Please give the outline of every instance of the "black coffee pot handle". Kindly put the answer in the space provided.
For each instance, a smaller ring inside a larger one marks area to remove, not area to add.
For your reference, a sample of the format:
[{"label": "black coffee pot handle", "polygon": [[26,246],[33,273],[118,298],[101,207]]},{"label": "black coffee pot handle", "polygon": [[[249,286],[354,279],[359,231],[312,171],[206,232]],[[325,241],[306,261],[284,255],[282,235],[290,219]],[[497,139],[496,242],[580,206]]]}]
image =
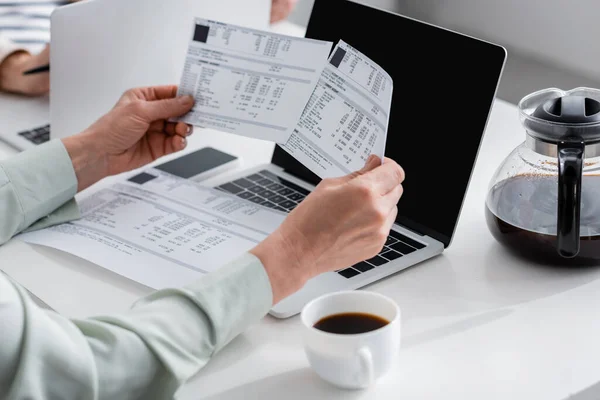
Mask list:
[{"label": "black coffee pot handle", "polygon": [[561,142],[558,146],[558,210],[557,223],[558,251],[561,256],[567,258],[575,257],[579,253],[580,247],[580,222],[581,192],[584,146],[583,142]]}]

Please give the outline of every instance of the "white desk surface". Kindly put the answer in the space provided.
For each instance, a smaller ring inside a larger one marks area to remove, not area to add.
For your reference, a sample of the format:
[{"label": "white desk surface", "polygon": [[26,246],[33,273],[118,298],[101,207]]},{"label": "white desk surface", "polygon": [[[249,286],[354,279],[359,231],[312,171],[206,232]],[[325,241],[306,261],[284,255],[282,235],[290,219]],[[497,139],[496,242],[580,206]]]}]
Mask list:
[{"label": "white desk surface", "polygon": [[[300,322],[298,316],[282,321],[267,316],[235,340],[209,363],[181,392],[182,398],[197,399],[338,399],[524,399],[600,399],[600,268],[559,269],[526,263],[507,253],[491,236],[484,220],[484,202],[489,181],[495,169],[509,152],[524,139],[515,106],[498,100],[494,106],[453,243],[442,255],[373,285],[367,288],[392,297],[402,308],[403,342],[397,367],[370,390],[353,392],[336,390],[321,381],[310,370],[302,348]],[[148,289],[83,260],[51,249],[36,247],[13,240],[0,248],[1,268],[58,311],[73,318],[123,311],[138,297],[149,293]],[[197,130],[186,152],[209,145],[244,157],[245,167],[269,161],[274,145],[233,135]],[[302,34],[302,29],[280,25],[279,31]],[[7,147],[0,145],[0,159],[15,153]],[[440,171],[452,179],[451,169],[440,162]]]}]

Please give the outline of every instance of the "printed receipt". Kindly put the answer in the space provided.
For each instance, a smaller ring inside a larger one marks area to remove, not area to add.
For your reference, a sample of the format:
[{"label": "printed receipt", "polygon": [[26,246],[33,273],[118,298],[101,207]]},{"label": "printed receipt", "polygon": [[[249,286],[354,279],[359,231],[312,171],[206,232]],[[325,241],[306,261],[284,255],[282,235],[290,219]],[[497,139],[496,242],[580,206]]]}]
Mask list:
[{"label": "printed receipt", "polygon": [[221,191],[200,185],[155,169],[150,169],[122,182],[103,187],[79,202],[82,219],[18,236],[24,242],[48,246],[73,254],[154,289],[182,286],[231,261],[252,248],[278,227],[285,217],[285,213],[263,207]]},{"label": "printed receipt", "polygon": [[393,82],[389,74],[367,57],[341,40],[330,57],[293,133],[283,147],[286,151],[321,178],[339,177],[361,169],[371,154],[377,154],[383,161],[392,98]]},{"label": "printed receipt", "polygon": [[285,144],[315,87],[332,46],[331,42],[288,36],[196,18],[179,87],[179,95],[191,95],[197,100],[193,110],[178,120],[194,125]]}]

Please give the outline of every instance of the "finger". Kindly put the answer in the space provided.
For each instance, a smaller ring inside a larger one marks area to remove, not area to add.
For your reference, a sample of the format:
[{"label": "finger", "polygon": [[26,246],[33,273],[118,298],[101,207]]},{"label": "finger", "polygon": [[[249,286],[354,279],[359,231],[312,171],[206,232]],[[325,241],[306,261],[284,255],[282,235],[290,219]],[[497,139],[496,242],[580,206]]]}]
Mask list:
[{"label": "finger", "polygon": [[168,122],[170,123],[166,123],[164,128],[164,132],[169,135],[172,136],[177,134],[176,131],[176,123],[172,123]]},{"label": "finger", "polygon": [[162,157],[184,149],[187,145],[187,140],[183,137],[177,135],[169,136],[163,133],[149,133],[147,137],[148,142],[150,154],[152,154],[154,159]]},{"label": "finger", "polygon": [[[163,132],[170,136],[177,135],[185,137],[185,136],[189,136],[192,132],[192,126],[182,122],[173,123],[173,122],[163,122],[163,126],[160,130],[156,129],[149,129],[149,131]],[[157,127],[160,125],[153,123],[150,127]]]},{"label": "finger", "polygon": [[165,120],[158,120],[151,123],[148,129],[148,132],[165,132],[166,130],[166,126],[167,124]]},{"label": "finger", "polygon": [[388,233],[388,234],[396,220],[398,212],[398,208],[395,206],[390,210],[390,213],[386,219],[386,220],[384,224],[384,228]]},{"label": "finger", "polygon": [[144,102],[143,106],[148,120],[153,121],[161,119],[167,119],[181,116],[190,111],[194,103],[194,99],[190,96],[183,96],[177,98]]},{"label": "finger", "polygon": [[359,172],[359,174],[364,174],[376,168],[381,165],[381,160],[377,155],[373,154],[371,154],[363,167]]},{"label": "finger", "polygon": [[163,86],[154,86],[144,87],[133,89],[133,91],[137,92],[137,97],[147,101],[151,101],[169,99],[175,98],[177,94],[177,89],[178,89],[176,85],[165,85]]},{"label": "finger", "polygon": [[370,155],[362,169],[351,173],[342,177],[333,179],[337,183],[341,183],[349,181],[359,176],[364,174],[382,164],[379,157],[373,154],[374,155]]},{"label": "finger", "polygon": [[183,122],[178,122],[175,126],[175,132],[177,135],[184,136],[189,136],[192,132],[193,131],[192,126],[187,124]]},{"label": "finger", "polygon": [[370,181],[377,193],[381,195],[385,195],[404,181],[405,177],[404,171],[397,163],[392,160],[388,160],[382,165],[363,174],[360,178],[365,179]]},{"label": "finger", "polygon": [[394,187],[391,191],[381,198],[382,207],[385,209],[391,209],[396,207],[403,193],[403,187],[401,184]]}]

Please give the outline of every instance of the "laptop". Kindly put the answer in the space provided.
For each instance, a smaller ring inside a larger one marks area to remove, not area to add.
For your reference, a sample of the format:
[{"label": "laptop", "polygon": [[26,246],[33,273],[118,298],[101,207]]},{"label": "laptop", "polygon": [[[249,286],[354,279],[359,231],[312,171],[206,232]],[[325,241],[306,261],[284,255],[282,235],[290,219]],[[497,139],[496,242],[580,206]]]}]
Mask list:
[{"label": "laptop", "polygon": [[[33,98],[0,93],[0,139],[19,150],[24,150],[45,142],[52,138],[62,138],[82,131],[113,107],[122,93],[132,87],[177,83],[181,73],[190,25],[189,15],[201,16],[259,29],[269,29],[271,0],[88,0],[56,8],[51,17],[51,92],[49,96]],[[114,53],[115,42],[122,51]],[[105,58],[110,53],[111,61],[106,63]],[[104,77],[100,82],[96,81],[98,76]]]},{"label": "laptop", "polygon": [[[333,291],[359,289],[441,254],[451,244],[464,199],[506,60],[506,50],[501,46],[366,5],[347,0],[315,0],[305,37],[336,42],[341,39],[358,49],[385,69],[394,79],[394,90],[385,155],[399,162],[405,171],[404,193],[398,205],[398,216],[383,249],[374,257],[334,272],[326,273],[312,279],[299,291],[274,306],[269,313],[276,317],[285,318],[299,313],[305,304],[316,297]],[[243,171],[215,184],[218,188],[263,206],[290,212],[319,184],[319,178],[276,145],[270,164]]]},{"label": "laptop", "polygon": [[[506,50],[501,46],[350,0],[315,0],[306,32],[306,37],[336,42],[341,39],[358,49],[384,68],[394,79],[394,92],[385,154],[401,164],[407,176],[396,222],[381,253],[368,260],[313,278],[301,290],[280,302],[269,311],[272,316],[284,318],[297,314],[308,301],[328,292],[361,288],[439,255],[450,246],[506,59]],[[123,38],[124,33],[95,35],[99,28],[106,25],[120,33],[125,25],[110,20],[129,18],[111,14],[108,8],[98,7],[98,0],[89,3],[65,7],[53,19],[53,42],[52,65],[61,67],[61,75],[52,74],[52,124],[61,134],[78,132],[111,107],[122,91],[135,85],[178,82],[187,39],[179,40],[173,49],[163,43],[156,43],[169,61],[153,72],[154,66],[145,69],[154,41],[144,39],[143,35],[152,35],[152,29],[147,29],[132,38]],[[270,164],[211,179],[214,186],[254,203],[283,211],[291,211],[319,184],[319,178],[276,145]],[[128,0],[127,4],[146,4],[151,1],[158,7],[170,3],[163,0]],[[177,25],[186,28],[177,34],[187,35],[189,17]],[[100,0],[106,3],[118,3],[123,0]],[[116,59],[120,53],[129,63]],[[137,40],[143,41],[140,50],[135,45]],[[85,54],[85,58],[76,58],[73,54]],[[110,55],[112,62],[101,62]],[[227,22],[238,23],[233,16]],[[214,12],[210,17],[224,17]],[[135,26],[142,26],[141,20],[135,22]],[[162,19],[154,18],[157,25]]]}]

